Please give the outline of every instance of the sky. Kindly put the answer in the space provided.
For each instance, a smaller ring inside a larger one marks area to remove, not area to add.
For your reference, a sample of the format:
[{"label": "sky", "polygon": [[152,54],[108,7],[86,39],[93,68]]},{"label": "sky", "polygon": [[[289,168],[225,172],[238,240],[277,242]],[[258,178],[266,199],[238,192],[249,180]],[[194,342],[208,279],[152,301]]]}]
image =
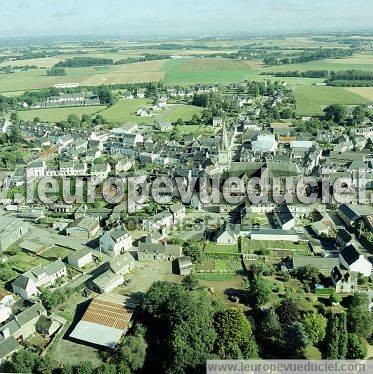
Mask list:
[{"label": "sky", "polygon": [[332,31],[373,29],[373,0],[367,0],[9,0],[0,0],[0,37],[54,36],[61,35],[117,35],[133,37],[140,36],[181,36],[189,35],[198,36],[249,33],[250,34],[310,31]]}]

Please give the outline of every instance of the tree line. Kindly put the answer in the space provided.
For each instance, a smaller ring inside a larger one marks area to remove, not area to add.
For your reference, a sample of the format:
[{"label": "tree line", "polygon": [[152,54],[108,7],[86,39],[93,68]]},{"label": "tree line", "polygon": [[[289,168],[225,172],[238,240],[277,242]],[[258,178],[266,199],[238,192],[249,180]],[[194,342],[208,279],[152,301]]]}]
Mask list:
[{"label": "tree line", "polygon": [[321,48],[316,51],[303,51],[300,55],[294,56],[288,56],[277,58],[273,56],[270,56],[263,59],[263,63],[269,66],[273,66],[291,64],[303,63],[320,60],[329,59],[339,59],[345,57],[352,56],[355,51],[354,49],[347,49],[335,48],[325,49]]}]

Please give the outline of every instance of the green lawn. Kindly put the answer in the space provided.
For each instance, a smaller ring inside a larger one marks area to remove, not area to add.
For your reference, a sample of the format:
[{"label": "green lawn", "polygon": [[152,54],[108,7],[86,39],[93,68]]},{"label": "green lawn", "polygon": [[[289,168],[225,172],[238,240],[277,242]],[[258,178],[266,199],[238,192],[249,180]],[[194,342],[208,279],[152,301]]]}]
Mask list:
[{"label": "green lawn", "polygon": [[105,109],[105,106],[87,106],[85,107],[73,107],[55,108],[39,109],[23,110],[18,112],[20,119],[27,121],[32,121],[35,117],[39,117],[41,121],[57,122],[66,120],[70,114],[75,114],[80,118],[84,114],[95,114]]},{"label": "green lawn", "polygon": [[313,115],[321,115],[325,106],[336,103],[344,105],[354,105],[363,103],[367,101],[363,97],[344,88],[323,86],[298,86],[294,88],[294,93],[296,101],[296,111],[298,115],[308,116]]},{"label": "green lawn", "polygon": [[211,252],[217,252],[234,253],[238,253],[238,246],[236,245],[227,245],[217,244],[212,242],[208,242],[205,251],[206,253]]},{"label": "green lawn", "polygon": [[197,125],[178,125],[174,128],[182,135],[196,135],[210,133],[212,132],[212,128],[211,126]]},{"label": "green lawn", "polygon": [[286,241],[272,241],[250,240],[247,239],[243,241],[243,245],[247,248],[248,253],[260,252],[262,250],[272,250],[272,254],[276,254],[276,251],[289,251],[298,256],[311,255],[311,253],[307,243],[305,242],[294,243]]},{"label": "green lawn", "polygon": [[202,108],[191,105],[178,105],[170,109],[169,113],[162,119],[165,121],[174,122],[178,120],[179,118],[183,120],[190,120],[193,116],[194,115],[199,115],[201,112]]},{"label": "green lawn", "polygon": [[137,110],[141,107],[151,107],[153,103],[152,100],[146,99],[136,99],[130,100],[122,99],[112,106],[113,107],[108,108],[100,113],[107,121],[112,122],[120,123],[121,122],[128,122],[147,123],[154,122],[158,116],[162,112],[156,112],[157,114],[153,116],[149,117],[140,117],[136,115]]},{"label": "green lawn", "polygon": [[25,272],[38,265],[45,265],[49,263],[49,261],[38,256],[34,256],[18,250],[16,255],[12,256],[9,256],[9,259],[7,263],[6,262],[6,267],[10,268],[16,271],[23,272]]},{"label": "green lawn", "polygon": [[55,247],[50,248],[43,252],[43,256],[48,258],[51,259],[55,259],[60,258],[58,259],[63,259],[70,255],[70,254],[74,253],[74,251],[64,247],[59,246],[55,246]]},{"label": "green lawn", "polygon": [[164,65],[162,69],[165,73],[164,81],[167,83],[173,83],[188,84],[208,82],[212,83],[239,82],[246,78],[250,79],[258,76],[258,70],[253,70],[260,67],[258,62],[239,61],[222,59],[181,59],[179,60],[168,60]]}]

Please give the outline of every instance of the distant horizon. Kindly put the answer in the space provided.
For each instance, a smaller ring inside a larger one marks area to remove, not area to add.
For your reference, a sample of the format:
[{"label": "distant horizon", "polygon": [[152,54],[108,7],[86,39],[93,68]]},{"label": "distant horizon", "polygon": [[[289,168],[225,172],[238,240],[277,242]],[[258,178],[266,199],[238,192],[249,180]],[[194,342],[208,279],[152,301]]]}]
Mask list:
[{"label": "distant horizon", "polygon": [[286,37],[290,37],[318,35],[320,33],[324,34],[319,36],[326,36],[336,34],[340,35],[347,34],[357,34],[355,35],[373,34],[373,27],[362,29],[344,29],[329,31],[318,29],[320,30],[282,31],[274,32],[270,31],[266,32],[250,32],[220,33],[211,33],[203,35],[187,34],[140,34],[136,35],[114,34],[93,34],[89,33],[83,34],[64,34],[26,35],[0,36],[0,41],[23,40],[58,39],[112,39],[137,41],[156,40],[184,40],[189,39],[194,40],[221,39],[238,39],[255,38]]},{"label": "distant horizon", "polygon": [[311,2],[304,0],[192,0],[188,1],[174,0],[139,0],[132,2],[117,0],[107,0],[104,4],[97,0],[65,0],[60,3],[50,0],[15,0],[2,4],[0,11],[0,31],[1,39],[13,38],[74,37],[115,36],[125,38],[166,38],[206,36],[240,35],[289,34],[327,32],[342,32],[372,30],[373,3],[362,0],[315,0]]}]

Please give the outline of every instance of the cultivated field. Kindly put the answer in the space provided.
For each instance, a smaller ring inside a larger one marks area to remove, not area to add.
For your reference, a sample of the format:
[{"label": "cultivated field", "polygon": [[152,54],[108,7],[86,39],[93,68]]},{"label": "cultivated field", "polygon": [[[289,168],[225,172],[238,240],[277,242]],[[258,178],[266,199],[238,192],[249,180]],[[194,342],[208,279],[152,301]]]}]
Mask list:
[{"label": "cultivated field", "polygon": [[105,106],[89,106],[85,107],[74,107],[58,108],[38,109],[26,110],[18,112],[20,119],[27,121],[32,121],[36,117],[40,118],[41,121],[57,122],[66,120],[69,115],[74,114],[80,118],[83,114],[95,114],[99,112],[105,108]]},{"label": "cultivated field", "polygon": [[136,115],[137,110],[141,107],[150,107],[152,104],[152,100],[144,99],[137,99],[131,100],[121,99],[115,104],[111,107],[105,110],[100,113],[107,121],[112,122],[127,122],[148,123],[153,122],[157,118],[156,116],[146,117],[140,117]]},{"label": "cultivated field", "polygon": [[325,106],[336,103],[347,105],[354,105],[364,103],[366,100],[361,96],[344,88],[321,86],[298,86],[294,88],[294,93],[296,101],[296,110],[297,114],[306,116],[311,115],[321,115]]},{"label": "cultivated field", "polygon": [[361,96],[370,101],[373,101],[373,87],[346,87],[345,89],[356,94]]},{"label": "cultivated field", "polygon": [[149,61],[145,62],[123,65],[118,65],[98,67],[68,68],[66,70],[67,76],[47,76],[46,69],[34,69],[13,74],[0,74],[0,92],[32,90],[43,88],[50,87],[57,83],[78,83],[83,86],[95,86],[105,84],[153,82],[161,80],[165,74],[161,71],[164,61]]}]

